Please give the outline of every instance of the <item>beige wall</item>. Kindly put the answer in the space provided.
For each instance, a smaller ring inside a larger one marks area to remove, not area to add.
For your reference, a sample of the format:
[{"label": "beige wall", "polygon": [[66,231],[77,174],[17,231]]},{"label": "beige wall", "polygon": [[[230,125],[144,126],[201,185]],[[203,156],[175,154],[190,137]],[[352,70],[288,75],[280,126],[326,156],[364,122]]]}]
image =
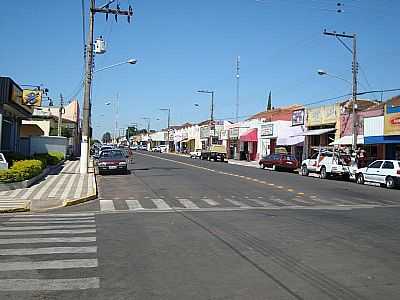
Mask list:
[{"label": "beige wall", "polygon": [[50,132],[51,125],[51,121],[49,120],[22,120],[22,124],[34,124],[41,128],[44,134],[44,136],[49,136]]}]

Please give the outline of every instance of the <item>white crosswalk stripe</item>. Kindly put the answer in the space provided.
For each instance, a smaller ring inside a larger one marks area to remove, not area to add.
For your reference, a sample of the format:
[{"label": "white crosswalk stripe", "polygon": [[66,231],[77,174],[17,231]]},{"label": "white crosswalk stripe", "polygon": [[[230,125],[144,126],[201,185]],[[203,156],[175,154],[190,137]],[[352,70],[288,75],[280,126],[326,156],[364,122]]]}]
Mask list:
[{"label": "white crosswalk stripe", "polygon": [[276,207],[276,206],[270,203],[256,199],[249,199],[249,201],[253,202],[262,207]]},{"label": "white crosswalk stripe", "polygon": [[216,206],[220,204],[219,203],[211,199],[206,198],[202,198],[201,200],[212,206]]},{"label": "white crosswalk stripe", "polygon": [[[100,279],[94,275],[98,267],[96,239],[96,226],[94,214],[39,214],[37,215],[21,215],[0,223],[0,292],[9,292],[32,291],[51,291],[96,289],[100,287]],[[16,272],[18,278],[10,277],[11,272]],[[83,222],[91,222],[88,224],[80,224]],[[38,272],[38,270],[46,270],[46,272]],[[69,273],[59,271],[69,270]],[[65,223],[57,225],[60,221]],[[47,255],[43,257],[39,255]]]},{"label": "white crosswalk stripe", "polygon": [[224,200],[231,203],[232,204],[239,207],[244,208],[250,208],[250,206],[243,203],[239,201],[231,199],[225,198]]},{"label": "white crosswalk stripe", "polygon": [[198,209],[199,208],[195,203],[190,200],[186,199],[177,199],[177,201],[178,201],[186,208],[194,209]]},{"label": "white crosswalk stripe", "polygon": [[60,174],[60,176],[59,180],[55,186],[50,192],[48,196],[49,197],[55,197],[58,193],[61,188],[62,187],[64,186],[64,182],[66,181],[69,176],[70,175],[64,174]]},{"label": "white crosswalk stripe", "polygon": [[114,205],[113,200],[100,200],[100,207],[101,211],[113,211],[115,210],[115,206]]},{"label": "white crosswalk stripe", "polygon": [[139,201],[137,200],[126,200],[126,203],[129,209],[130,210],[134,210],[143,209],[143,208]]},{"label": "white crosswalk stripe", "polygon": [[160,199],[152,199],[152,202],[156,205],[157,209],[159,209],[166,210],[164,209],[170,210],[171,208],[164,200]]}]

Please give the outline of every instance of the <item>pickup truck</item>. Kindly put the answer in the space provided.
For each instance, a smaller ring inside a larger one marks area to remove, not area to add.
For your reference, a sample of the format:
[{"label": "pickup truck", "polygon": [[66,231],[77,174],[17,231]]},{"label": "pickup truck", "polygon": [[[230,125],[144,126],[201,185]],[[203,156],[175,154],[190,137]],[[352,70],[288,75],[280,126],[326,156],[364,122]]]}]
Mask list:
[{"label": "pickup truck", "polygon": [[191,159],[192,158],[201,158],[201,156],[202,150],[200,149],[196,149],[196,150],[189,153]]},{"label": "pickup truck", "polygon": [[227,152],[225,146],[221,145],[210,145],[206,150],[202,150],[201,153],[201,159],[204,160],[209,160],[213,159],[215,161],[219,160],[222,162],[224,162],[227,155]]},{"label": "pickup truck", "polygon": [[316,173],[320,174],[320,178],[325,179],[331,176],[339,176],[347,180],[354,176],[356,167],[353,166],[351,157],[347,154],[342,154],[338,152],[332,151],[325,151],[323,150],[313,154],[309,159],[302,161],[301,166],[301,175],[307,176],[311,173]]}]

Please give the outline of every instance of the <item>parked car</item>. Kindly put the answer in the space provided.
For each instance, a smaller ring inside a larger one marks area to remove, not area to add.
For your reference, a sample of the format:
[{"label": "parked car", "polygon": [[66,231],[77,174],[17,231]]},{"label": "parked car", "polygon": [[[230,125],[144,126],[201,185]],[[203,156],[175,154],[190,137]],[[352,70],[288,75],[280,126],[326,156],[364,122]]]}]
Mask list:
[{"label": "parked car", "polygon": [[133,145],[129,147],[131,148],[129,149],[134,150],[138,150],[138,146],[137,145]]},{"label": "parked car", "polygon": [[202,150],[201,153],[201,159],[204,160],[209,160],[213,159],[215,161],[219,160],[224,163],[227,153],[225,146],[216,144],[213,145],[210,145],[206,150]]},{"label": "parked car", "polygon": [[357,170],[356,175],[356,182],[359,184],[363,184],[366,182],[371,182],[378,183],[382,186],[386,186],[388,188],[393,188],[400,185],[400,160],[378,160],[373,162],[367,167]]},{"label": "parked car", "polygon": [[153,148],[152,147],[151,152],[161,152],[161,150],[160,146],[158,146]]},{"label": "parked car", "polygon": [[167,146],[165,145],[161,145],[159,146],[160,152],[161,153],[167,152]]},{"label": "parked car", "polygon": [[6,159],[3,154],[4,153],[0,153],[0,168],[1,170],[8,169],[8,163]]},{"label": "parked car", "polygon": [[147,145],[139,145],[138,148],[138,150],[147,151]]},{"label": "parked car", "polygon": [[125,153],[122,151],[118,149],[111,149],[102,152],[99,158],[98,163],[99,174],[103,174],[107,172],[113,173],[116,172],[120,172],[127,173],[127,160],[126,162],[127,157]]},{"label": "parked car", "polygon": [[294,155],[279,153],[281,154],[273,154],[265,156],[259,161],[260,168],[264,168],[268,167],[274,169],[272,170],[282,169],[290,171],[295,171],[298,167],[298,162],[295,156]]},{"label": "parked car", "polygon": [[189,153],[191,159],[192,158],[199,158],[199,159],[201,158],[201,154],[202,150],[200,149],[196,149],[196,150]]},{"label": "parked car", "polygon": [[337,151],[333,151],[321,149],[321,150],[315,153],[309,158],[301,162],[301,175],[307,176],[311,173],[316,173],[320,174],[320,178],[325,179],[331,176],[331,175],[340,176],[345,179],[349,179],[355,172],[357,168],[353,163],[352,158],[347,154],[340,153]]}]

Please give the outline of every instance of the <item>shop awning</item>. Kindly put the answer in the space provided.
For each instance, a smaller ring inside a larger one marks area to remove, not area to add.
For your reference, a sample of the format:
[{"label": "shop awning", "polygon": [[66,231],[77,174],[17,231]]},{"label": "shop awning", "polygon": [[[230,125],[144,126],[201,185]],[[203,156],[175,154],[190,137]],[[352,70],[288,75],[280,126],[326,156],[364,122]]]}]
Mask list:
[{"label": "shop awning", "polygon": [[257,142],[258,140],[258,132],[257,128],[253,128],[240,135],[240,141],[245,142]]},{"label": "shop awning", "polygon": [[336,131],[336,128],[323,128],[325,129],[320,129],[308,130],[300,134],[294,135],[295,136],[312,136],[321,135],[330,132]]},{"label": "shop awning", "polygon": [[300,144],[304,142],[304,138],[303,136],[289,137],[280,137],[278,136],[276,144],[280,146],[289,146],[296,145]]},{"label": "shop awning", "polygon": [[[340,138],[329,144],[330,145],[352,145],[353,141],[353,136],[344,136]],[[357,144],[364,144],[364,136],[362,135],[357,135]]]}]

